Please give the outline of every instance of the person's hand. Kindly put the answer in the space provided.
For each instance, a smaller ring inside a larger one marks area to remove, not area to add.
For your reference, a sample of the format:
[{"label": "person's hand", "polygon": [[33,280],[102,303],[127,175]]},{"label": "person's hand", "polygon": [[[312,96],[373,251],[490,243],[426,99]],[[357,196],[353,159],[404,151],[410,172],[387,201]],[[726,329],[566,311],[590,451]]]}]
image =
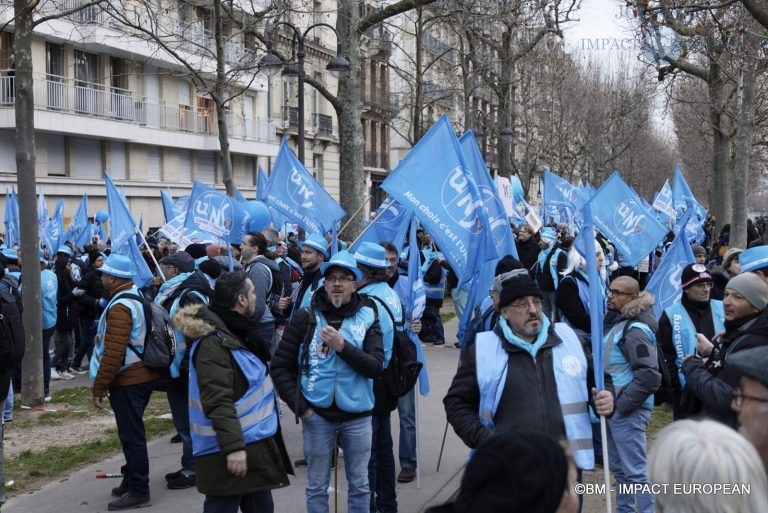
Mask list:
[{"label": "person's hand", "polygon": [[301,416],[301,418],[305,419],[312,415],[314,412],[314,410],[312,408],[308,408]]},{"label": "person's hand", "polygon": [[96,409],[103,409],[102,404],[102,397],[97,396],[93,396],[92,398],[93,404]]},{"label": "person's hand", "polygon": [[323,342],[329,347],[337,352],[341,352],[344,346],[344,342],[343,337],[340,332],[331,326],[324,326],[320,331],[320,337]]},{"label": "person's hand", "polygon": [[422,324],[420,320],[421,319],[417,319],[411,322],[411,331],[415,334],[419,334],[422,328]]},{"label": "person's hand", "polygon": [[278,301],[278,307],[280,310],[284,310],[290,305],[290,301],[291,301],[290,297],[281,297]]},{"label": "person's hand", "polygon": [[698,333],[696,334],[697,342],[697,353],[703,357],[708,357],[711,353],[714,346],[703,334]]},{"label": "person's hand", "polygon": [[245,450],[240,450],[227,454],[226,458],[227,464],[227,470],[233,475],[237,477],[244,477],[247,472],[247,459]]},{"label": "person's hand", "polygon": [[591,391],[594,401],[596,411],[599,416],[610,416],[614,410],[614,400],[613,396],[609,391],[605,390],[598,392],[596,388],[593,387]]},{"label": "person's hand", "polygon": [[72,290],[72,294],[76,297],[80,297],[84,295],[85,294],[85,290],[80,288],[75,288]]}]

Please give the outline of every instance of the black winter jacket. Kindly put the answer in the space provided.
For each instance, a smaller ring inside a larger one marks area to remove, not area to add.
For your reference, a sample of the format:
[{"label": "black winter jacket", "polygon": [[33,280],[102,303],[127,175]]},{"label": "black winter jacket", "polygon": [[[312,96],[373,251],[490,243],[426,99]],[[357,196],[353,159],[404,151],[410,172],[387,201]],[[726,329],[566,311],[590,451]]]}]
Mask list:
[{"label": "black winter jacket", "polygon": [[80,307],[80,316],[93,317],[100,315],[102,310],[98,303],[104,293],[103,285],[101,279],[101,273],[92,265],[88,265],[81,268],[81,279],[77,287],[85,290],[85,294],[78,298],[78,303]]},{"label": "black winter jacket", "polygon": [[588,282],[577,271],[562,278],[556,292],[556,306],[562,317],[564,317],[572,327],[587,334],[591,333],[591,319],[590,314],[585,308],[580,298],[577,281]]},{"label": "black winter jacket", "polygon": [[[280,397],[292,410],[298,419],[310,407],[322,417],[331,422],[340,422],[371,415],[371,411],[359,413],[351,413],[340,410],[335,403],[329,408],[318,408],[308,402],[300,392],[298,380],[299,376],[298,359],[309,325],[309,313],[307,309],[302,309],[295,312],[286,328],[271,363],[271,371],[274,385]],[[339,356],[357,372],[370,379],[375,379],[381,373],[384,357],[381,329],[377,318],[366,332],[362,350],[346,342]],[[324,289],[320,288],[313,296],[311,308],[322,313],[330,325],[338,329],[345,317],[352,317],[361,306],[371,306],[376,312],[376,306],[371,299],[353,293],[351,301],[337,309],[328,300]]]},{"label": "black winter jacket", "polygon": [[[547,340],[534,359],[526,352],[504,340],[501,330],[498,326],[493,330],[500,339],[509,359],[507,376],[498,409],[494,418],[495,428],[487,428],[482,424],[478,413],[480,397],[476,369],[475,344],[468,349],[466,359],[460,366],[443,401],[449,423],[468,447],[473,448],[494,435],[497,430],[530,430],[548,433],[559,439],[565,438],[565,428],[559,401],[553,366],[553,348],[562,342],[551,325]],[[595,386],[591,352],[584,346],[588,366],[586,387],[588,391]],[[614,389],[610,375],[604,376],[606,389],[613,393]]]},{"label": "black winter jacket", "polygon": [[735,352],[768,345],[768,311],[764,310],[758,314],[736,321],[737,326],[729,327],[727,322],[725,335],[715,342],[715,347],[711,356],[706,363],[700,358],[690,358],[685,361],[682,368],[686,381],[686,388],[691,390],[703,403],[702,414],[733,427],[737,427],[737,414],[731,410],[733,388],[739,385],[740,374],[727,366],[729,355]]}]

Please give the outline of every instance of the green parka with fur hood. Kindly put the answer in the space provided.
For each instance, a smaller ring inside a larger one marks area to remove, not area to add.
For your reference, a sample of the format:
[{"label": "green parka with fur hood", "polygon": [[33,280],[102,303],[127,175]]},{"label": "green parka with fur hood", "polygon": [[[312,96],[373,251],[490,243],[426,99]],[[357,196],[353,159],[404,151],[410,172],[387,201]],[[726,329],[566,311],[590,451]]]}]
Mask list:
[{"label": "green parka with fur hood", "polygon": [[[247,349],[245,345],[231,332],[217,315],[203,305],[190,305],[179,310],[173,318],[173,323],[189,342],[190,348],[194,340],[201,339],[192,357],[196,366],[200,397],[205,414],[212,422],[222,452],[196,457],[197,488],[203,494],[221,496],[241,495],[259,491],[274,489],[289,485],[287,474],[294,474],[279,427],[277,433],[272,437],[246,446],[234,405],[247,391],[248,384],[229,349]],[[246,449],[248,472],[245,477],[235,477],[227,471],[226,454]]]}]

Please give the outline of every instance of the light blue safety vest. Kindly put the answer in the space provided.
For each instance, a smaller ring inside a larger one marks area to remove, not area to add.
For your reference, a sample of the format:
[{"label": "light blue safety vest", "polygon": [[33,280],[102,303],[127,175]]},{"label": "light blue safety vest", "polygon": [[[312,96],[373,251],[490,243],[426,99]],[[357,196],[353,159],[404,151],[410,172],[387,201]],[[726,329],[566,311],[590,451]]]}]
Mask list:
[{"label": "light blue safety vest", "polygon": [[[248,388],[243,396],[235,402],[235,407],[245,443],[249,444],[272,437],[277,431],[279,421],[272,381],[263,362],[248,350],[240,348],[236,349],[228,348],[248,383]],[[194,340],[190,353],[189,406],[190,430],[194,457],[221,452],[211,420],[205,416],[200,398],[196,367],[192,357],[200,340]]]},{"label": "light blue safety vest", "polygon": [[[594,469],[594,455],[592,441],[592,430],[588,410],[587,373],[587,361],[579,339],[572,329],[563,323],[554,323],[555,332],[563,342],[553,347],[553,367],[567,438],[577,466],[583,470]],[[476,339],[476,371],[480,396],[479,410],[478,414],[484,426],[494,427],[493,419],[497,410],[505,384],[508,370],[508,356],[498,336],[492,332],[479,333]]]},{"label": "light blue safety vest", "polygon": [[[396,292],[385,282],[369,283],[358,291],[362,295],[374,296],[388,307],[394,316],[396,322],[403,323],[403,311],[401,302]],[[383,337],[384,359],[383,368],[387,368],[391,357],[394,338],[394,333],[395,327],[392,319],[387,311],[374,300],[378,310],[379,321]]]},{"label": "light blue safety vest", "polygon": [[[169,368],[169,371],[172,378],[176,378],[180,377],[180,370],[181,364],[187,353],[187,345],[185,336],[178,329],[174,327],[175,338],[176,342],[176,352],[175,357]],[[172,320],[179,308],[179,304],[183,294],[178,296],[173,301],[169,312],[169,316]],[[204,305],[208,305],[208,298],[203,294],[198,291],[188,291],[185,298],[194,294]]]},{"label": "light blue safety vest", "polygon": [[[679,382],[683,388],[686,382],[682,369],[682,361],[686,356],[694,354],[697,348],[696,329],[690,317],[680,301],[668,307],[665,311],[669,319],[672,329],[672,341],[676,356],[675,361],[678,371]],[[724,331],[724,310],[722,301],[716,300],[710,300],[710,306],[715,334]]]},{"label": "light blue safety vest", "polygon": [[[323,350],[323,343],[318,332],[328,324],[321,312],[315,312],[316,328],[308,347],[308,361],[302,362],[303,350],[299,354],[299,367],[304,363],[308,364],[308,370],[301,372],[301,391],[309,403],[320,408],[329,408],[334,402],[344,412],[359,413],[371,410],[374,405],[373,380],[365,377],[357,372],[351,367],[331,349],[326,346],[327,354]],[[354,316],[344,319],[340,330],[345,342],[362,349],[366,333],[375,320],[375,312],[371,307],[365,306],[357,310]]]},{"label": "light blue safety vest", "polygon": [[[624,387],[630,384],[634,376],[634,374],[627,360],[618,346],[622,338],[624,327],[627,322],[632,322],[628,331],[636,328],[642,330],[649,338],[654,346],[657,342],[654,334],[648,325],[643,322],[625,320],[614,325],[604,338],[604,352],[603,356],[604,368],[606,372],[610,373],[615,389],[615,396],[618,397]],[[654,405],[654,394],[649,394],[648,398],[642,403],[641,408],[645,409],[652,410]]]},{"label": "light blue safety vest", "polygon": [[[106,331],[108,313],[112,306],[118,304],[125,306],[130,310],[133,320],[132,327],[129,337],[129,341],[139,353],[143,353],[146,329],[144,311],[143,307],[139,301],[131,299],[121,298],[122,294],[130,294],[143,295],[135,285],[128,289],[123,291],[112,297],[101,315],[98,323],[93,352],[90,362],[90,381],[94,382],[100,366],[100,362],[104,352],[104,339]],[[126,346],[124,361],[118,372],[121,372],[141,360],[135,352]]]}]

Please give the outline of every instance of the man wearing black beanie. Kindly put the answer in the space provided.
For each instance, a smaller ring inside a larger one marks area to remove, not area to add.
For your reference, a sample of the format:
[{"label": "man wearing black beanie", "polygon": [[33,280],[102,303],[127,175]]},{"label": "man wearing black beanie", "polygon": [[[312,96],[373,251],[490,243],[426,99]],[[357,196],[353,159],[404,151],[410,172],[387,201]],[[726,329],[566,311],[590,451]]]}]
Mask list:
[{"label": "man wearing black beanie", "polygon": [[542,312],[542,293],[526,271],[521,269],[509,273],[503,282],[498,305],[501,314],[493,330],[478,335],[474,346],[468,349],[466,361],[460,366],[444,401],[447,417],[456,432],[469,447],[475,448],[498,433],[517,430],[530,430],[548,434],[558,439],[567,438],[577,466],[582,470],[593,469],[592,431],[587,407],[590,397],[598,415],[609,416],[614,412],[611,375],[605,375],[606,390],[595,389],[591,355],[585,353],[581,341],[570,327],[562,323],[553,324]]}]

